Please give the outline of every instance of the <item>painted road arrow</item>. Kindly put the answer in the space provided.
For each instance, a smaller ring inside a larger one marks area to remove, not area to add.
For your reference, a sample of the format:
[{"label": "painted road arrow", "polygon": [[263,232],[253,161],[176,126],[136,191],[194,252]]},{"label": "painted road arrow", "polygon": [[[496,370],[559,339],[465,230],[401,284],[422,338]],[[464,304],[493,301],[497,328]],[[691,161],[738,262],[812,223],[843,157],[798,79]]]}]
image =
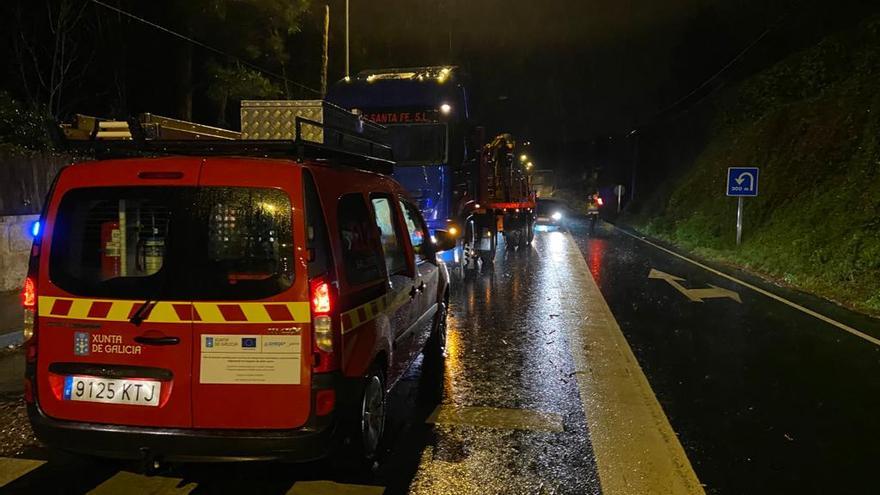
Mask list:
[{"label": "painted road arrow", "polygon": [[664,280],[679,292],[693,302],[704,302],[704,299],[721,298],[729,298],[739,303],[743,303],[738,293],[727,289],[721,288],[711,284],[709,288],[688,289],[681,284],[685,279],[672,275],[660,271],[652,268],[648,276],[649,279],[657,279]]}]

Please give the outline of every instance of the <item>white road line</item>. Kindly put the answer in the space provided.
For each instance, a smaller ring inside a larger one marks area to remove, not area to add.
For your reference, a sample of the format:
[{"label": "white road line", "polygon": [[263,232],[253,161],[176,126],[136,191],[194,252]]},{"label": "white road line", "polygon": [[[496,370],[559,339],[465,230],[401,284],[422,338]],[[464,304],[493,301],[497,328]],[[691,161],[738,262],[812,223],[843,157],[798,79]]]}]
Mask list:
[{"label": "white road line", "polygon": [[761,288],[705,265],[643,238],[637,236],[622,229],[614,227],[619,231],[631,237],[701,268],[709,272],[727,279],[791,307],[860,338],[869,342],[880,347],[880,339],[874,337],[861,331],[786,299]]},{"label": "white road line", "polygon": [[548,253],[553,262],[547,265],[556,267],[553,296],[558,297],[560,317],[555,322],[561,327],[570,328],[570,351],[576,370],[577,385],[588,427],[603,495],[662,494],[704,495],[704,490],[664,412],[609,307],[591,274],[583,255],[569,234],[554,232],[548,238]]}]

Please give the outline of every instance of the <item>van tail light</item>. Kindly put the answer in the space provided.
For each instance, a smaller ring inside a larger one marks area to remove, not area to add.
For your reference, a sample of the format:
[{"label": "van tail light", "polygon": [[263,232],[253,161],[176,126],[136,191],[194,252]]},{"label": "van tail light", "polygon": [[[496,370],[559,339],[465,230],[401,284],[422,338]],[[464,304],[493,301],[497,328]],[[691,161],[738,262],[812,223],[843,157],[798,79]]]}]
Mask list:
[{"label": "van tail light", "polygon": [[26,363],[35,363],[37,354],[37,335],[38,277],[39,257],[41,249],[41,235],[35,235],[29,259],[27,276],[26,276],[21,294],[21,302],[24,310],[23,327],[23,339],[26,352]]},{"label": "van tail light", "polygon": [[[25,281],[21,295],[22,305],[24,310],[23,327],[23,338],[26,351],[26,362],[31,363],[36,362],[37,346],[36,338],[37,330],[37,278],[35,273],[29,274]],[[37,264],[33,261],[32,265]]]},{"label": "van tail light", "polygon": [[313,314],[326,314],[331,312],[330,284],[323,280],[320,280],[315,284],[313,284],[311,298]]},{"label": "van tail light", "polygon": [[[38,219],[32,226],[33,239],[28,264],[28,269],[21,295],[21,299],[24,312],[23,338],[24,342],[26,364],[34,365],[37,360],[39,287],[38,286],[39,275],[38,277],[41,250],[47,224],[47,209],[50,202],[49,199],[53,197],[56,185],[61,174],[59,173],[55,177],[50,186],[43,209]],[[26,366],[26,381],[27,379],[25,398],[33,395],[33,388],[31,383],[34,366]]]},{"label": "van tail light", "polygon": [[36,283],[33,277],[27,277],[25,281],[23,289],[21,294],[22,304],[25,309],[29,309],[33,310],[36,304]]},{"label": "van tail light", "polygon": [[338,328],[338,318],[333,317],[332,310],[334,306],[332,285],[324,278],[316,278],[310,282],[310,294],[313,336],[313,371],[319,373],[333,371],[339,369],[339,356],[338,352],[340,336]]}]

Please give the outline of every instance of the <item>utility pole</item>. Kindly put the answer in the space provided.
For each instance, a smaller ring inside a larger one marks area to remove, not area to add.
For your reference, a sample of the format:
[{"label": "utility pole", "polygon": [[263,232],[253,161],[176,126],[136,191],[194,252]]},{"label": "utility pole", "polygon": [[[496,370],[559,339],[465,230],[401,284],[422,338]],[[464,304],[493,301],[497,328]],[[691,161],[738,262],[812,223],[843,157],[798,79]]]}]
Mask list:
[{"label": "utility pole", "polygon": [[346,0],[345,15],[345,42],[346,46],[345,51],[345,79],[348,80],[350,79],[350,41],[349,36],[350,28],[349,30],[350,20],[350,10],[349,5],[350,1]]},{"label": "utility pole", "polygon": [[640,141],[641,132],[637,128],[628,135],[633,136],[635,140],[634,145],[633,159],[631,176],[630,203],[635,199],[637,174],[639,163]]},{"label": "utility pole", "polygon": [[324,27],[323,38],[322,70],[321,77],[321,92],[322,98],[326,96],[327,90],[328,67],[329,61],[329,37],[330,15],[330,9],[329,5],[325,5]]}]

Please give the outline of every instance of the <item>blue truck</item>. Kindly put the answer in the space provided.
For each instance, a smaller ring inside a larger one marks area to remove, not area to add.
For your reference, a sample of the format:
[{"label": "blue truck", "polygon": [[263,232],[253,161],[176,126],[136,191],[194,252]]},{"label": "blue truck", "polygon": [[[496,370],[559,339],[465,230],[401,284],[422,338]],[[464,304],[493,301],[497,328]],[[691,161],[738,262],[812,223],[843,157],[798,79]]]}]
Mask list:
[{"label": "blue truck", "polygon": [[368,70],[362,71],[353,77],[341,80],[330,88],[326,100],[344,108],[358,111],[367,119],[387,127],[397,166],[393,175],[416,199],[430,229],[447,229],[453,219],[457,202],[454,192],[457,173],[470,158],[467,144],[468,114],[468,102],[463,77],[455,66]]},{"label": "blue truck", "polygon": [[333,84],[326,97],[328,101],[343,108],[358,112],[366,119],[387,127],[395,162],[393,175],[416,199],[430,230],[443,229],[459,237],[458,248],[447,255],[447,261],[455,261],[462,270],[478,262],[491,263],[494,259],[497,233],[502,232],[510,247],[530,242],[534,200],[530,195],[527,175],[516,157],[516,143],[510,135],[502,135],[489,142],[470,124],[466,75],[456,66],[432,66],[426,67],[367,70]]}]

